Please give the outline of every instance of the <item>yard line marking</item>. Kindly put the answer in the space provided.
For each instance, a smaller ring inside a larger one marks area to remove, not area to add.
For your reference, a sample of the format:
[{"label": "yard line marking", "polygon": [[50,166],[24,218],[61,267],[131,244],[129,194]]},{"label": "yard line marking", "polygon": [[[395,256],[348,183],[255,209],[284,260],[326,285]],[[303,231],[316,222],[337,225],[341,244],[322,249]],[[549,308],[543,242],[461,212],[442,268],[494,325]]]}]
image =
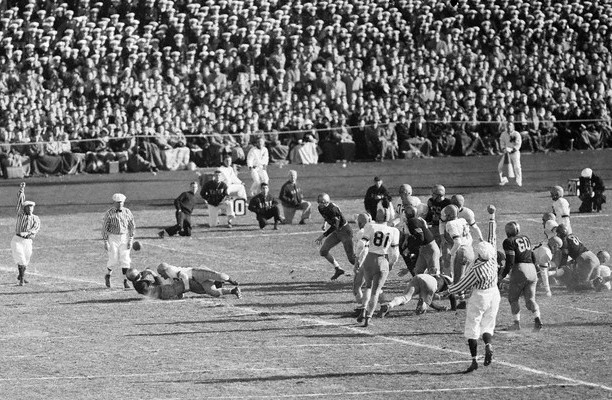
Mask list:
[{"label": "yard line marking", "polygon": [[[298,319],[305,322],[318,322],[324,326],[333,326],[346,329],[358,333],[367,335],[414,347],[419,347],[446,353],[458,354],[467,358],[469,354],[465,352],[441,347],[434,345],[380,335],[370,332],[366,330],[344,325],[331,321],[327,321],[315,318],[304,318],[286,315],[286,319]],[[612,387],[601,384],[576,379],[551,372],[544,371],[518,364],[503,361],[496,359],[496,364],[502,365],[529,373],[553,378],[574,384],[579,385],[592,387],[612,392]],[[259,314],[261,311],[246,307],[234,306],[235,309],[246,310]]]},{"label": "yard line marking", "polygon": [[441,393],[460,392],[515,389],[513,390],[540,389],[550,387],[554,387],[583,386],[578,384],[535,384],[533,385],[511,386],[495,386],[473,387],[444,388],[428,389],[400,389],[378,390],[357,391],[347,392],[328,392],[301,394],[269,395],[256,395],[232,396],[206,397],[210,399],[265,399],[288,398],[332,397],[345,396],[355,396],[355,397],[368,395],[385,394],[416,393]]},{"label": "yard line marking", "polygon": [[262,232],[255,234],[246,234],[244,235],[240,234],[212,236],[201,236],[202,239],[226,239],[231,238],[233,239],[250,238],[268,236],[289,236],[304,235],[308,235],[316,233],[322,233],[322,230],[315,231],[293,232],[264,233]]},{"label": "yard line marking", "polygon": [[609,315],[610,313],[593,310],[575,307],[569,306],[559,305],[555,305],[556,307],[563,308],[571,309],[580,311],[592,313],[605,315]]},{"label": "yard line marking", "polygon": [[[174,370],[164,371],[122,374],[88,375],[54,376],[20,377],[4,378],[0,378],[0,383],[4,382],[23,381],[59,381],[64,380],[95,379],[105,379],[126,377],[129,378],[145,378],[153,376],[162,376],[210,373],[222,371],[247,371],[251,372],[266,371],[297,371],[320,370],[337,370],[336,366],[307,368],[303,367],[263,367],[256,365],[246,369],[242,364],[241,366],[226,368],[214,368],[193,370],[177,371]],[[413,363],[387,364],[357,365],[348,366],[347,368],[360,369],[423,366],[432,366],[452,364],[465,363],[465,361],[448,361],[444,362],[422,363],[413,364]]]},{"label": "yard line marking", "polygon": [[[99,282],[75,278],[62,276],[58,276],[43,274],[36,272],[30,272],[28,269],[27,273],[28,275],[37,276],[45,278],[49,278],[53,279],[66,281],[71,282],[75,282],[93,284],[99,286],[105,286],[103,283]],[[11,268],[5,267],[0,266],[0,271],[9,273],[16,272],[15,268]],[[28,293],[23,293],[26,294]]]}]

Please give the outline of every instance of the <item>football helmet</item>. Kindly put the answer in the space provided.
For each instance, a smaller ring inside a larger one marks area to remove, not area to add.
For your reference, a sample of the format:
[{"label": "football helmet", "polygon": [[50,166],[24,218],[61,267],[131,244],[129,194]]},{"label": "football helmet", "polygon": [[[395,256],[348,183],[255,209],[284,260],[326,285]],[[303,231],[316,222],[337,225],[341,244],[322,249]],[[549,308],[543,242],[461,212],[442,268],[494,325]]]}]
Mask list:
[{"label": "football helmet", "polygon": [[356,218],[359,229],[362,229],[367,223],[371,221],[371,218],[369,214],[367,213],[362,213],[357,215],[357,218]]},{"label": "football helmet", "polygon": [[602,265],[603,265],[607,264],[610,260],[610,254],[606,251],[600,251],[597,253],[597,257]]},{"label": "football helmet", "polygon": [[553,220],[551,221],[555,221],[556,217],[554,213],[550,212],[547,212],[542,215],[542,221],[544,224],[548,221]]},{"label": "football helmet", "polygon": [[458,210],[457,206],[453,205],[449,205],[445,207],[444,207],[441,212],[441,217],[442,221],[450,221],[454,220],[458,218]]},{"label": "football helmet", "polygon": [[322,193],[318,195],[317,201],[319,205],[325,206],[331,202],[329,195],[326,193]]},{"label": "football helmet", "polygon": [[553,201],[555,201],[564,196],[564,192],[562,187],[557,185],[557,186],[552,187],[550,190],[551,197]]},{"label": "football helmet", "polygon": [[569,232],[566,225],[564,224],[559,224],[556,229],[555,231],[558,237],[562,239],[564,239],[569,233]]},{"label": "football helmet", "polygon": [[140,272],[135,268],[129,268],[126,272],[125,276],[127,277],[125,278],[133,282],[137,280],[140,275]]},{"label": "football helmet", "polygon": [[403,198],[405,196],[411,196],[412,194],[412,189],[411,185],[407,184],[402,184],[399,189],[399,196]]},{"label": "football helmet", "polygon": [[380,223],[388,221],[388,209],[382,208],[378,208],[376,214],[376,222],[378,222]]},{"label": "football helmet", "polygon": [[550,231],[552,232],[554,229],[558,227],[558,223],[554,220],[549,220],[545,222],[544,226],[545,230]]},{"label": "football helmet", "polygon": [[581,171],[581,177],[586,178],[591,178],[593,173],[592,169],[588,168],[586,168]]},{"label": "football helmet", "polygon": [[432,190],[432,195],[436,196],[436,195],[440,196],[444,196],[445,194],[445,187],[442,185],[438,184],[434,186]]},{"label": "football helmet", "polygon": [[414,196],[407,196],[403,201],[404,208],[405,207],[418,207],[421,202],[419,198]]},{"label": "football helmet", "polygon": [[460,209],[463,208],[465,201],[464,197],[461,195],[453,195],[451,198],[451,203],[455,205]]},{"label": "football helmet", "polygon": [[511,221],[505,225],[505,230],[507,237],[517,236],[520,232],[520,225],[515,221]]}]

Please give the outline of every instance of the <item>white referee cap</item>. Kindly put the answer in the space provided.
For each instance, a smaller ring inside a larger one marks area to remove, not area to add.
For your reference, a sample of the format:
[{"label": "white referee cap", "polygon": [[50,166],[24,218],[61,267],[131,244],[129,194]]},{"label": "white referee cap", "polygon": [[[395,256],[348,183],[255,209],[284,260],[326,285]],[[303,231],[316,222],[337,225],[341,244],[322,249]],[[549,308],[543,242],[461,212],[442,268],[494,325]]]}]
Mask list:
[{"label": "white referee cap", "polygon": [[23,203],[23,207],[30,206],[34,206],[37,204],[33,201],[26,201]]},{"label": "white referee cap", "polygon": [[126,196],[120,193],[117,193],[112,196],[112,200],[115,202],[123,202],[126,200]]}]

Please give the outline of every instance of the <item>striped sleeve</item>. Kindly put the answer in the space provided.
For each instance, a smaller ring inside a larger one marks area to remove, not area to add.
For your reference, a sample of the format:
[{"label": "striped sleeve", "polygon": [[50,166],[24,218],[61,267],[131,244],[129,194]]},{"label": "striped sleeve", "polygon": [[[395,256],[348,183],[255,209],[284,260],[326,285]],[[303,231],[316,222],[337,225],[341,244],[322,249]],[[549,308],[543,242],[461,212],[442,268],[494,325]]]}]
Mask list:
[{"label": "striped sleeve", "polygon": [[109,216],[111,210],[108,210],[105,214],[103,220],[102,233],[102,237],[104,241],[108,240],[108,236],[109,232],[108,231],[108,227],[110,218],[110,214]]},{"label": "striped sleeve", "polygon": [[128,211],[128,219],[129,217],[128,226],[128,236],[131,238],[133,238],[135,233],[135,224],[134,220],[133,215],[130,210],[126,210]]},{"label": "striped sleeve", "polygon": [[452,294],[460,293],[469,289],[475,286],[478,282],[478,278],[474,267],[468,271],[468,273],[463,276],[458,283],[453,285],[449,286],[448,291],[451,295]]}]

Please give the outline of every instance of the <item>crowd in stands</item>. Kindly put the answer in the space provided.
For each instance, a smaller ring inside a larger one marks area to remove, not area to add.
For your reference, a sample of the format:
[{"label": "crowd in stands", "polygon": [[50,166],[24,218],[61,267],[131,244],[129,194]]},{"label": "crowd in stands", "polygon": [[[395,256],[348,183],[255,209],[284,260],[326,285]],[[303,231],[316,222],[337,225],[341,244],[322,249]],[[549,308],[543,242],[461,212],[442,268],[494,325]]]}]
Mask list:
[{"label": "crowd in stands", "polygon": [[103,172],[108,161],[118,161],[122,169],[133,171],[185,168],[190,161],[199,166],[218,165],[225,153],[240,162],[257,136],[265,136],[272,159],[299,163],[332,162],[338,159],[372,160],[398,157],[485,154],[499,153],[499,135],[503,129],[515,129],[523,135],[524,151],[568,150],[607,147],[612,144],[609,116],[612,105],[612,0],[509,1],[505,0],[344,0],[333,1],[267,0],[144,0],[66,1],[0,0],[0,137],[3,166],[29,164],[32,172]]}]

